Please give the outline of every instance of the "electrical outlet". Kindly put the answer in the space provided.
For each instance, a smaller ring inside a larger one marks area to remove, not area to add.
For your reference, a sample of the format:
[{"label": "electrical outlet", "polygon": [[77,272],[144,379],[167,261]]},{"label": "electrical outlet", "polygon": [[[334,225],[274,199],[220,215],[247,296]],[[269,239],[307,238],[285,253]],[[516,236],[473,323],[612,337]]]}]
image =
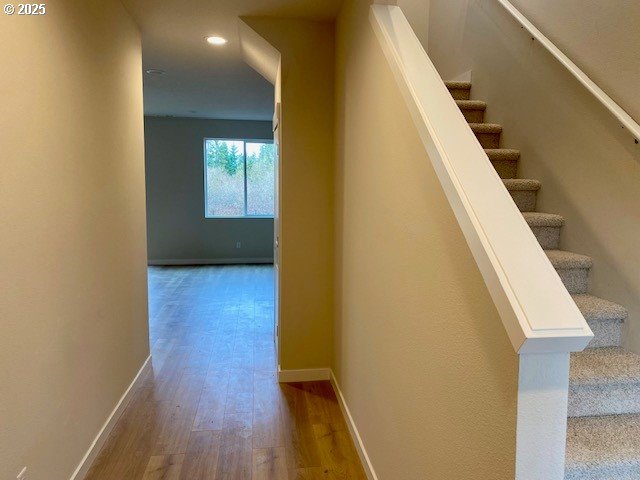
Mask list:
[{"label": "electrical outlet", "polygon": [[236,248],[239,249],[241,248],[241,242],[239,241],[237,242],[236,243]]},{"label": "electrical outlet", "polygon": [[16,480],[27,480],[27,467],[23,467],[23,468],[18,475],[17,474]]}]

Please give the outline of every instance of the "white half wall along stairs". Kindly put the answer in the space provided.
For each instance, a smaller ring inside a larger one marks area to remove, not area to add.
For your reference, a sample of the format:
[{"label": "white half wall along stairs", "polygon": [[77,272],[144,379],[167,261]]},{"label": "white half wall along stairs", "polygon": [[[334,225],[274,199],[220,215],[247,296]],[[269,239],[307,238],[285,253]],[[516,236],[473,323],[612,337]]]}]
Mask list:
[{"label": "white half wall along stairs", "polygon": [[472,98],[471,83],[460,81],[444,83],[399,8],[391,5],[373,5],[370,16],[371,23],[406,101],[431,161],[494,301],[520,361],[517,425],[516,476],[517,480],[640,479],[640,357],[621,348],[626,312],[624,307],[590,294],[589,288],[592,266],[599,261],[576,252],[562,250],[562,228],[571,220],[555,213],[537,211],[537,195],[545,186],[534,178],[518,178],[518,165],[521,155],[514,145],[502,145],[502,125],[484,122],[484,113],[490,106],[480,99]]}]

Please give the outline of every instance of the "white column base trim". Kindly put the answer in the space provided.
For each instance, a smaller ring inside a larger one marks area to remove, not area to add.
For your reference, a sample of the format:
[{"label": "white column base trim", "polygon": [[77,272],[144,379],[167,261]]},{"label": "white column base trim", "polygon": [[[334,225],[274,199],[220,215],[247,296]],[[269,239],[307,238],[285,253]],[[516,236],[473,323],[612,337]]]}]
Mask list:
[{"label": "white column base trim", "polygon": [[331,370],[328,368],[306,369],[290,370],[283,370],[278,366],[278,380],[280,383],[303,382],[317,381],[330,380],[331,374]]},{"label": "white column base trim", "polygon": [[136,386],[145,376],[151,366],[151,354],[145,361],[133,380],[128,387],[105,422],[77,467],[73,474],[71,475],[70,480],[82,480],[86,475],[93,462],[106,442],[116,423],[132,398]]},{"label": "white column base trim", "polygon": [[231,258],[209,259],[148,259],[148,266],[178,266],[201,265],[216,265],[239,264],[273,264],[273,258],[269,257],[258,257],[254,258]]},{"label": "white column base trim", "polygon": [[372,464],[351,414],[333,371],[330,371],[330,380],[337,397],[338,402],[346,422],[353,441],[366,474],[368,480],[378,480]]}]

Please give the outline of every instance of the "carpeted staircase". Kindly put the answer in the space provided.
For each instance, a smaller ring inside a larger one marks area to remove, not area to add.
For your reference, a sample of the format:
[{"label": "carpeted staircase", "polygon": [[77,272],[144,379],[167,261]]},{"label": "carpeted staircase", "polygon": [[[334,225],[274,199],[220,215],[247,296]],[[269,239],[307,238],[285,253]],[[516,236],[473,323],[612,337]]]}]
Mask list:
[{"label": "carpeted staircase", "polygon": [[485,102],[470,99],[471,84],[464,82],[446,82],[448,88],[513,199],[594,333],[595,337],[585,351],[572,354],[571,359],[565,480],[640,480],[640,356],[624,351],[621,346],[623,324],[628,315],[624,307],[588,294],[589,273],[593,263],[590,257],[560,250],[560,233],[565,220],[561,215],[536,212],[536,197],[541,185],[537,180],[516,178],[520,151],[500,147],[502,125],[484,123]]}]

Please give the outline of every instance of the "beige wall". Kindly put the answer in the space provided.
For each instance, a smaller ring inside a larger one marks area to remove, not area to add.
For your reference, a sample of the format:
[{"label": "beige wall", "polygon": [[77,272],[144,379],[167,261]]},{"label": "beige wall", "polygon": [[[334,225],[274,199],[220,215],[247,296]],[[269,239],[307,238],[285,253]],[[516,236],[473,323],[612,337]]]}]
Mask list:
[{"label": "beige wall", "polygon": [[514,5],[589,76],[633,117],[640,123],[640,97],[637,93],[637,88],[640,82],[640,3],[636,0],[510,0]]},{"label": "beige wall", "polygon": [[148,251],[150,263],[169,263],[173,261],[232,262],[271,261],[273,257],[273,218],[204,218],[205,205],[203,179],[204,171],[203,142],[204,138],[234,138],[273,140],[272,121],[247,121],[213,120],[171,117],[145,117],[145,141],[147,205]]},{"label": "beige wall", "polygon": [[[471,59],[468,45],[463,44],[467,32],[466,27],[470,20],[469,5],[472,0],[429,0],[428,53],[443,79],[451,80],[466,72],[472,67],[473,63]],[[481,9],[477,8],[477,14],[481,14]],[[504,18],[508,18],[505,13]]]},{"label": "beige wall", "polygon": [[336,314],[334,370],[379,479],[514,479],[516,406],[518,361],[480,274],[424,150],[401,95],[368,21],[368,0],[346,0],[337,28],[337,43],[336,272]]},{"label": "beige wall", "polygon": [[[428,45],[429,8],[430,0],[397,0],[397,4],[401,9],[424,48],[427,49]],[[374,2],[378,4],[382,2]]]},{"label": "beige wall", "polygon": [[591,293],[619,303],[630,309],[630,317],[627,323],[626,346],[640,354],[640,254],[638,250],[640,231],[640,149],[633,139],[602,106],[539,45],[534,44],[496,3],[490,1],[482,8],[465,0],[431,0],[429,53],[444,79],[456,71],[473,70],[472,98],[488,101],[486,120],[504,124],[503,146],[520,149],[519,177],[540,179],[543,186],[539,194],[538,211],[562,214],[566,220],[561,239],[561,248],[592,256],[595,261],[591,276]]},{"label": "beige wall", "polygon": [[280,252],[280,364],[283,369],[326,368],[331,364],[333,309],[333,222],[334,109],[334,23],[278,18],[244,18],[246,23],[276,48],[281,54],[281,91],[280,210],[279,220]]},{"label": "beige wall", "polygon": [[0,16],[0,62],[5,72],[0,78],[0,136],[2,173],[0,177],[0,224],[0,424],[0,479],[15,479],[21,467],[28,466],[28,480],[68,480],[100,428],[148,355],[146,285],[142,91],[140,38],[136,28],[117,0],[48,2],[46,17]]}]

